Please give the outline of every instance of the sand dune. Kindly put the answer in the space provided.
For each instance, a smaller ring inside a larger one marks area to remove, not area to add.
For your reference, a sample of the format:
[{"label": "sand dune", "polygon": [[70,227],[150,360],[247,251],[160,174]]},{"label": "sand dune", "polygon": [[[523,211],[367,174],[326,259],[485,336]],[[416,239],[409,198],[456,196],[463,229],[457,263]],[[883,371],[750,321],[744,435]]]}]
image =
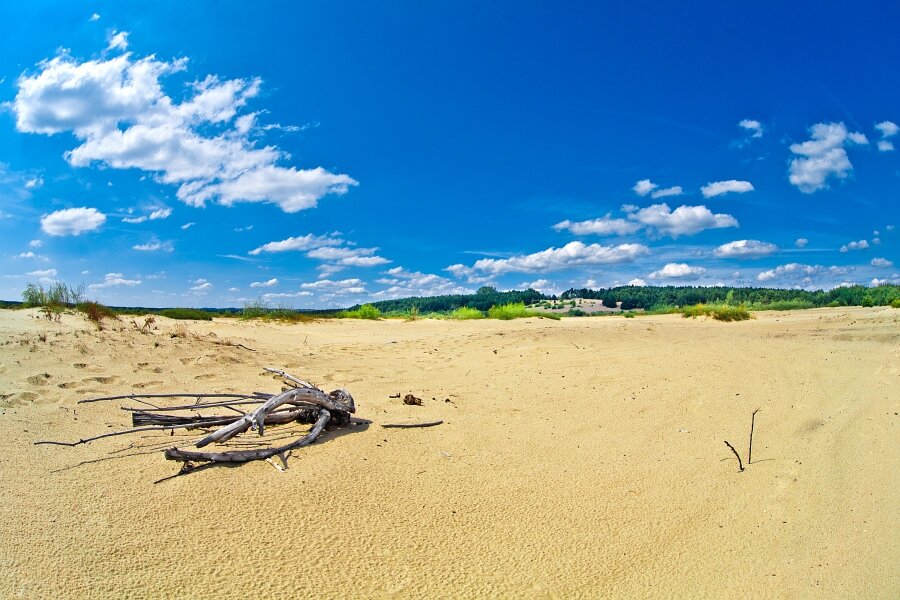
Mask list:
[{"label": "sand dune", "polygon": [[[900,459],[897,416],[900,406],[900,311],[883,308],[843,308],[759,314],[751,322],[727,323],[667,316],[464,322],[336,321],[291,326],[223,320],[185,325],[159,317],[157,330],[145,336],[127,324],[99,333],[74,314],[57,324],[37,320],[27,311],[0,311],[0,598],[238,598],[469,597],[894,598],[900,596]],[[150,435],[108,439],[73,448],[31,445],[37,439],[76,439],[129,424],[118,403],[75,405],[79,398],[121,392],[277,390],[280,385],[261,366],[280,366],[328,389],[347,387],[371,426],[330,433],[319,443],[296,453],[284,474],[265,463],[210,469],[154,485],[153,481],[174,473],[178,465],[164,460],[159,448],[197,438],[196,434]],[[741,474],[723,439],[746,451],[750,412],[759,406],[753,463]],[[438,419],[446,423],[431,429],[385,430],[378,423]],[[400,392],[425,398],[423,407],[407,406],[388,396]]]}]

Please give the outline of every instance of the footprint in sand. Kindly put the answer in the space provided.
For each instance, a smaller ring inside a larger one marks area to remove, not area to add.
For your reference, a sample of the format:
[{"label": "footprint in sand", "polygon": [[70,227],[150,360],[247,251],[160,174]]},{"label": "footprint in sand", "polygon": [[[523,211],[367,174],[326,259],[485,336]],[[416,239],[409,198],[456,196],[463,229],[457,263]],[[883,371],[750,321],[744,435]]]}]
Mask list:
[{"label": "footprint in sand", "polygon": [[86,367],[89,366],[85,363],[76,363],[72,365],[74,366],[73,367],[80,369],[88,368]]},{"label": "footprint in sand", "polygon": [[186,365],[192,362],[197,359],[190,357],[185,357],[180,359],[179,359],[181,363]]},{"label": "footprint in sand", "polygon": [[58,387],[62,389],[69,389],[82,386],[83,384],[80,382],[66,382],[64,383],[58,384],[57,388]]},{"label": "footprint in sand", "polygon": [[94,382],[106,385],[115,383],[119,381],[119,378],[115,376],[99,376],[95,377],[89,377],[82,380],[82,382],[86,383],[90,382]]},{"label": "footprint in sand", "polygon": [[6,401],[6,405],[13,406],[21,405],[32,402],[38,398],[38,394],[30,392],[20,392],[22,393],[15,394],[9,397],[10,398]]},{"label": "footprint in sand", "polygon": [[28,377],[26,380],[29,384],[41,386],[47,385],[48,381],[52,376],[48,373],[44,373]]},{"label": "footprint in sand", "polygon": [[144,382],[133,384],[132,387],[135,388],[141,389],[146,387],[160,385],[164,382],[161,381],[152,381],[148,382]]},{"label": "footprint in sand", "polygon": [[217,377],[213,374],[201,374],[196,376],[195,375],[194,379],[201,380],[211,379]]}]

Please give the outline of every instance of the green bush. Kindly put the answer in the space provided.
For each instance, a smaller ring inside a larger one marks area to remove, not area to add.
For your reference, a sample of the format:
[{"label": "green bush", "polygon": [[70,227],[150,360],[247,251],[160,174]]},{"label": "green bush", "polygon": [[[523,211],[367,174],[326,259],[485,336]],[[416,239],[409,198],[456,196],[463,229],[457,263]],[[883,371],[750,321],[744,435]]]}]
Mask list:
[{"label": "green bush", "polygon": [[482,319],[486,316],[479,310],[468,307],[460,307],[448,314],[449,319],[462,320]]},{"label": "green bush", "polygon": [[377,320],[381,318],[382,314],[380,310],[370,304],[365,304],[354,310],[345,311],[339,315],[344,318],[359,319]]},{"label": "green bush", "polygon": [[684,307],[682,311],[684,318],[694,318],[698,316],[710,316],[716,320],[725,321],[733,321],[746,320],[750,318],[750,313],[743,305],[739,306],[730,306],[722,304],[718,305],[712,304],[696,304],[696,305]]},{"label": "green bush", "polygon": [[215,315],[212,313],[198,309],[186,308],[171,308],[158,311],[159,315],[172,319],[181,320],[201,320],[210,321]]},{"label": "green bush", "polygon": [[548,318],[554,320],[560,320],[560,315],[556,314],[531,311],[526,308],[523,302],[510,303],[499,305],[495,305],[489,308],[487,316],[492,319],[507,320],[531,317]]},{"label": "green bush", "polygon": [[567,316],[574,317],[579,317],[588,316],[588,313],[580,309],[576,308],[570,308],[568,312],[567,311]]},{"label": "green bush", "polygon": [[900,297],[893,299],[889,305],[893,308],[900,308]]}]

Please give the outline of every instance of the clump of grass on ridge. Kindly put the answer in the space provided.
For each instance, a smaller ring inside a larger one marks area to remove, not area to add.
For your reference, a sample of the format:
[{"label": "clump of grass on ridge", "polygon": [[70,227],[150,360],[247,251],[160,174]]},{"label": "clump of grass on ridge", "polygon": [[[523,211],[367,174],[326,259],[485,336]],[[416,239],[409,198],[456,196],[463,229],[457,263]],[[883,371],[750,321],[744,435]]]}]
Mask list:
[{"label": "clump of grass on ridge", "polygon": [[717,305],[713,304],[696,304],[698,305],[688,306],[683,308],[682,313],[685,318],[694,318],[698,316],[710,316],[714,319],[727,322],[745,320],[750,319],[750,313],[743,305],[739,306],[733,306],[722,304]]},{"label": "clump of grass on ridge", "polygon": [[198,320],[211,321],[215,315],[212,313],[198,309],[188,308],[171,308],[158,311],[158,314],[165,317],[176,320]]},{"label": "clump of grass on ridge", "polygon": [[560,320],[560,315],[527,310],[523,302],[518,302],[492,306],[488,311],[488,318],[492,319],[507,320],[531,317],[547,318],[555,320]]},{"label": "clump of grass on ridge", "polygon": [[84,313],[85,317],[96,325],[98,330],[102,330],[102,321],[105,319],[119,320],[119,318],[112,309],[97,302],[92,301],[80,302],[76,307],[78,311]]},{"label": "clump of grass on ridge", "polygon": [[377,320],[381,318],[382,314],[379,309],[370,304],[365,304],[354,310],[343,311],[339,316],[343,318],[360,319]]},{"label": "clump of grass on ridge", "polygon": [[473,308],[464,306],[456,309],[448,314],[448,318],[455,320],[463,320],[482,319],[486,317],[480,310]]}]

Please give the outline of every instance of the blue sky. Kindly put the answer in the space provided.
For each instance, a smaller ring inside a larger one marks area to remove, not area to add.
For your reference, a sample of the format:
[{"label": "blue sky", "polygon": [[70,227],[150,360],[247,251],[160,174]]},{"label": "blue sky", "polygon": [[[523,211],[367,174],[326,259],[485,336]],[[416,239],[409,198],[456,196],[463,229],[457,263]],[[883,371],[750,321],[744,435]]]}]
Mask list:
[{"label": "blue sky", "polygon": [[895,31],[900,9],[891,3],[662,3],[384,2],[243,3],[30,2],[4,6],[0,29],[0,299],[18,299],[26,281],[85,283],[89,296],[111,304],[155,306],[238,306],[256,297],[293,307],[327,307],[401,296],[467,292],[484,285],[558,292],[574,286],[720,284],[815,288],[900,281],[898,193],[900,189],[900,43]]}]

